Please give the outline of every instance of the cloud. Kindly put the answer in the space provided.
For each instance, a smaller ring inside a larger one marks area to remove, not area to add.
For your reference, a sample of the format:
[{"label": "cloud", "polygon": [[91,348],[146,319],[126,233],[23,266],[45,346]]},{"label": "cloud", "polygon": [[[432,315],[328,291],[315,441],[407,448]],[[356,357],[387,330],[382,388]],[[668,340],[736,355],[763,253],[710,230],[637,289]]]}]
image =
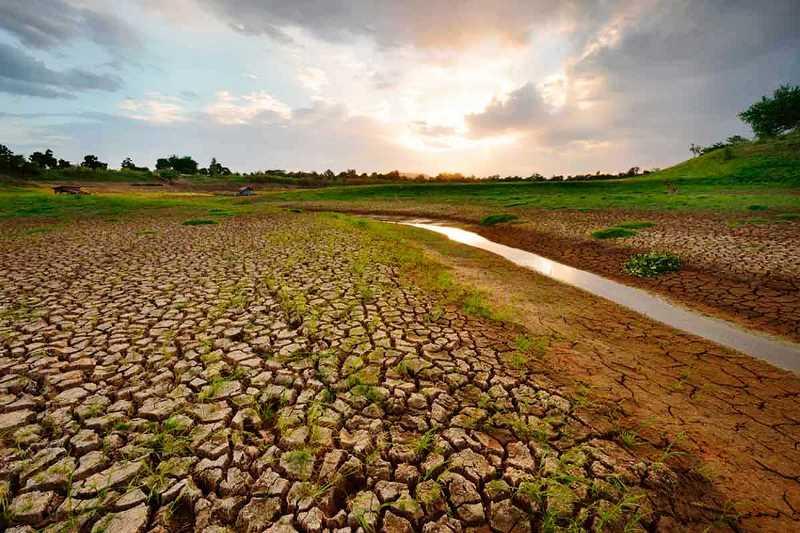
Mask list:
[{"label": "cloud", "polygon": [[41,61],[19,48],[0,43],[0,91],[12,94],[34,96],[49,98],[72,98],[74,92],[90,90],[114,91],[120,88],[123,82],[117,77],[112,75],[98,74],[75,68],[60,71],[52,70]]},{"label": "cloud", "polygon": [[229,125],[234,124],[246,124],[256,120],[263,121],[286,120],[290,118],[292,113],[291,108],[265,91],[254,92],[238,96],[233,95],[227,91],[219,91],[216,96],[216,101],[209,106],[206,111],[217,123]]},{"label": "cloud", "polygon": [[571,13],[576,17],[593,10],[581,7],[592,2],[577,1],[555,2],[543,0],[509,0],[502,2],[466,2],[459,0],[407,0],[400,2],[377,2],[373,0],[296,0],[289,2],[278,0],[198,0],[199,3],[226,20],[239,32],[287,40],[291,38],[286,28],[299,27],[325,40],[336,42],[348,42],[363,36],[387,47],[412,45],[424,48],[459,48],[486,37],[517,45],[524,45],[532,28],[554,22],[564,13]]},{"label": "cloud", "polygon": [[182,122],[189,119],[178,99],[157,94],[153,94],[144,99],[139,99],[127,98],[119,104],[119,108],[123,111],[123,115],[129,118],[159,124],[164,124],[176,122]]},{"label": "cloud", "polygon": [[548,117],[548,107],[533,83],[529,82],[515,90],[502,99],[495,97],[482,112],[468,115],[465,119],[470,131],[476,135],[500,133],[512,130],[525,130],[542,126],[536,122],[546,121]]},{"label": "cloud", "polygon": [[117,53],[127,49],[141,47],[141,41],[137,33],[129,24],[112,14],[102,10],[77,5],[65,0],[26,0],[0,3],[0,28],[15,36],[24,46],[40,49],[52,49],[60,47],[69,41],[88,39],[99,45]]}]

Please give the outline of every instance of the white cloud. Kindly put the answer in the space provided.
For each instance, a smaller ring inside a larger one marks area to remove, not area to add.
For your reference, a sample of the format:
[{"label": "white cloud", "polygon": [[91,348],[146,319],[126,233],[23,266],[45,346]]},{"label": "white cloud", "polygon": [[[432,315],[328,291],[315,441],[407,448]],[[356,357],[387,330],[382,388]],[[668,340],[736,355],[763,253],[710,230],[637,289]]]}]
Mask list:
[{"label": "white cloud", "polygon": [[176,98],[166,96],[157,94],[151,94],[142,99],[127,98],[119,104],[119,108],[126,117],[149,122],[163,124],[177,122],[182,122],[188,120],[185,110]]},{"label": "white cloud", "polygon": [[205,111],[218,123],[227,125],[238,124],[247,124],[255,121],[266,122],[272,122],[276,120],[287,120],[291,118],[292,114],[291,108],[265,91],[259,91],[246,94],[240,96],[236,96],[227,91],[221,91],[216,94],[216,99]]}]

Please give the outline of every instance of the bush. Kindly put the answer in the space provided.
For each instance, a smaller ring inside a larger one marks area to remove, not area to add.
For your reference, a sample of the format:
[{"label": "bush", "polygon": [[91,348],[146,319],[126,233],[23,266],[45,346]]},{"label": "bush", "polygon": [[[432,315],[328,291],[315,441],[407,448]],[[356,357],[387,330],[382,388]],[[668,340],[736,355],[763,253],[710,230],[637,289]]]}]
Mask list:
[{"label": "bush", "polygon": [[621,238],[628,237],[636,235],[635,231],[621,227],[614,227],[596,231],[591,234],[593,238],[600,239],[606,239]]},{"label": "bush", "polygon": [[183,225],[191,226],[206,225],[210,225],[217,224],[217,222],[213,220],[205,219],[191,219],[183,222]]},{"label": "bush", "polygon": [[493,214],[485,217],[481,219],[480,224],[484,226],[492,226],[501,223],[509,222],[517,220],[518,216],[511,214]]},{"label": "bush", "polygon": [[750,205],[748,206],[748,210],[755,211],[765,211],[769,209],[769,207],[767,206],[755,204],[754,205]]},{"label": "bush", "polygon": [[682,265],[679,257],[673,254],[664,252],[649,252],[631,256],[624,266],[625,272],[634,276],[641,277],[654,277],[669,272],[678,271]]}]

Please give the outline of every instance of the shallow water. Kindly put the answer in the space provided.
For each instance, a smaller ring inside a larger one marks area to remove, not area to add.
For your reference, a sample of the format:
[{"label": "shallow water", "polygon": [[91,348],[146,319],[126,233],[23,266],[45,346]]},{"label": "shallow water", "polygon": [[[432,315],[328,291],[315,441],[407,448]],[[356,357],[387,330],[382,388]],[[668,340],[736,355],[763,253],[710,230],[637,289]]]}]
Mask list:
[{"label": "shallow water", "polygon": [[443,234],[452,240],[497,254],[518,265],[612,301],[657,321],[682,331],[693,334],[737,351],[766,361],[778,367],[795,372],[800,372],[800,346],[777,338],[745,329],[732,323],[695,312],[641,289],[631,287],[609,279],[559,263],[530,252],[493,242],[473,232],[436,223],[416,221],[406,221],[401,223]]}]

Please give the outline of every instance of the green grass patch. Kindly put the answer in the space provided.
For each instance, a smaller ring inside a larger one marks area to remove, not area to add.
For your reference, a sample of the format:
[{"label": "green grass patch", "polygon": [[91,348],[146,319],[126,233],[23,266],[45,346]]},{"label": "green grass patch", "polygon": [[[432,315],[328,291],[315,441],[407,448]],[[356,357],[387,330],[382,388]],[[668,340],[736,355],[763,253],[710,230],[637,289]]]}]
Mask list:
[{"label": "green grass patch", "polygon": [[777,219],[790,221],[795,220],[800,220],[800,213],[781,213],[776,216]]},{"label": "green grass patch", "polygon": [[615,227],[627,229],[642,229],[651,227],[655,226],[655,223],[647,221],[628,221],[616,225]]},{"label": "green grass patch", "polygon": [[181,224],[189,226],[212,225],[219,223],[213,220],[207,219],[188,219]]},{"label": "green grass patch", "polygon": [[484,226],[491,226],[502,223],[510,222],[518,219],[517,215],[509,214],[493,214],[485,217],[481,219],[480,224]]},{"label": "green grass patch", "polygon": [[634,276],[641,277],[654,277],[665,273],[678,271],[682,265],[679,257],[673,254],[664,252],[649,252],[647,253],[633,255],[624,265],[625,272]]},{"label": "green grass patch", "polygon": [[619,227],[613,227],[592,232],[591,236],[596,239],[610,239],[623,238],[632,236],[636,235],[636,232],[630,229]]}]

